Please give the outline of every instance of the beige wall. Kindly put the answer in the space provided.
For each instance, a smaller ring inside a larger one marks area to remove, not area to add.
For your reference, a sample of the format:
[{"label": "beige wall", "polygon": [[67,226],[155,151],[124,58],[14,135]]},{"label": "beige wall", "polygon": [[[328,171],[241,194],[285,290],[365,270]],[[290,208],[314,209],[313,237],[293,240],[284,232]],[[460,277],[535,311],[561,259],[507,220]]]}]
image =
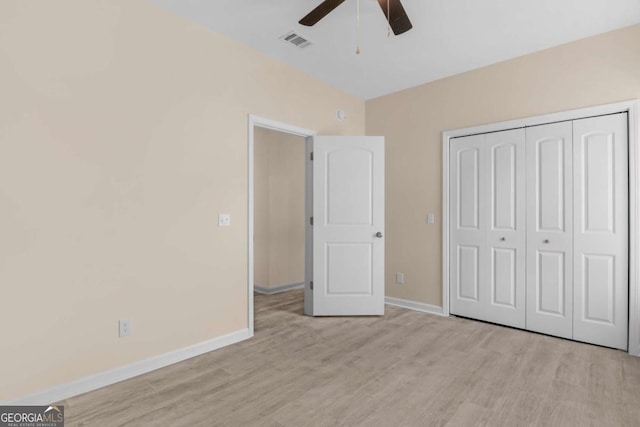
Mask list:
[{"label": "beige wall", "polygon": [[[442,184],[442,132],[464,127],[632,99],[640,98],[640,24],[628,28],[571,43],[424,85],[366,102],[367,135],[386,135],[386,236],[386,295],[441,306],[442,302],[441,212]],[[394,272],[405,272],[405,285],[395,285]],[[427,212],[436,212],[436,225],[426,225]]]},{"label": "beige wall", "polygon": [[262,128],[254,127],[254,285],[266,287],[269,282],[269,181],[269,146],[266,141],[270,135]]},{"label": "beige wall", "polygon": [[[249,113],[329,134],[363,134],[365,103],[246,47],[141,0],[73,0],[39,1],[3,0],[0,4],[0,283],[1,289],[0,400],[13,398],[247,328],[247,119]],[[132,336],[122,339],[117,338],[117,320],[124,317],[132,320]],[[232,227],[217,228],[217,213],[231,213]],[[347,111],[349,119],[341,123],[334,118],[338,107]]]},{"label": "beige wall", "polygon": [[254,279],[256,286],[269,289],[304,282],[305,240],[305,149],[304,138],[297,136],[256,127],[254,137]]}]

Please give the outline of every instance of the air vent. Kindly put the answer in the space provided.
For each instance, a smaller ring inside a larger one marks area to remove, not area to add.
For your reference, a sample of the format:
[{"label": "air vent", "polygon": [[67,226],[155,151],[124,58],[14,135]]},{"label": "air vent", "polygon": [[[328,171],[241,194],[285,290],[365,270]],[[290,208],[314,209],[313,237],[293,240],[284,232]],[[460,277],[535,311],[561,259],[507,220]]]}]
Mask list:
[{"label": "air vent", "polygon": [[291,31],[279,38],[288,44],[289,44],[301,49],[310,46],[312,43],[305,37],[294,31]]}]

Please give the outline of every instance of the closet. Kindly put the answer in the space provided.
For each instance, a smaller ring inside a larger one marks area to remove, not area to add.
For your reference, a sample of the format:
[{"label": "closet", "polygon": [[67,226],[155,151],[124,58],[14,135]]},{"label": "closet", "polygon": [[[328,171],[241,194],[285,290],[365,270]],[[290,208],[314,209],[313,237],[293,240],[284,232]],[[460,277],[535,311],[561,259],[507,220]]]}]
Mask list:
[{"label": "closet", "polygon": [[450,310],[453,314],[581,341],[622,349],[627,349],[628,303],[628,123],[627,112],[608,115],[454,138],[449,143],[449,290]]}]

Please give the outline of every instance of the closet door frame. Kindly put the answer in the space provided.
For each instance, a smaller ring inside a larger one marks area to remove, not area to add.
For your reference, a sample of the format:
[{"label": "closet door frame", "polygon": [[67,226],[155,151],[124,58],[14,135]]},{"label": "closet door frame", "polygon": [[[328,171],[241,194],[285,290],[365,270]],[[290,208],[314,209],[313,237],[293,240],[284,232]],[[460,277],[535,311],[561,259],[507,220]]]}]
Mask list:
[{"label": "closet door frame", "polygon": [[543,115],[465,128],[443,132],[442,138],[443,150],[443,157],[442,161],[443,173],[442,222],[442,250],[443,264],[442,268],[443,316],[449,316],[449,270],[450,266],[449,249],[449,178],[449,147],[451,138],[527,127],[532,126],[618,113],[628,113],[628,128],[629,190],[629,283],[628,303],[629,305],[628,354],[640,357],[640,279],[638,266],[640,266],[639,241],[640,222],[638,206],[638,191],[640,187],[638,171],[639,119],[638,115],[640,110],[638,99],[621,102]]}]

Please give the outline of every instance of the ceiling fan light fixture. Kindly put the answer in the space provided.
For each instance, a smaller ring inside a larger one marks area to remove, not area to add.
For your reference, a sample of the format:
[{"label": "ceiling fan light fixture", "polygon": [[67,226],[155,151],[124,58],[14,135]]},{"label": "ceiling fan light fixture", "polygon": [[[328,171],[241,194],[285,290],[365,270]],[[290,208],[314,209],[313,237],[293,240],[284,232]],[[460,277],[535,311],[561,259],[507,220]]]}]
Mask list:
[{"label": "ceiling fan light fixture", "polygon": [[[412,25],[400,0],[377,0],[387,20],[388,25],[395,35],[400,35],[412,29]],[[324,0],[314,9],[300,20],[299,24],[307,26],[313,26],[343,3],[346,0]]]}]

